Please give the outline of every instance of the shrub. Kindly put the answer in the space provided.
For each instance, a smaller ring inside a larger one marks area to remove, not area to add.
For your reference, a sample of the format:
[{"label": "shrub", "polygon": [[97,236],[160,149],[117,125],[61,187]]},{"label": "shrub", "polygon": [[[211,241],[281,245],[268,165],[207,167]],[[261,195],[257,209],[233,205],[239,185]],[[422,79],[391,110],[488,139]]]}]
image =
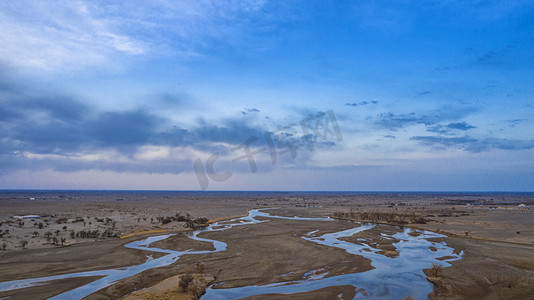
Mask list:
[{"label": "shrub", "polygon": [[162,218],[161,221],[162,224],[164,225],[169,223],[173,221],[173,218],[171,217],[165,217],[167,218]]},{"label": "shrub", "polygon": [[183,222],[188,221],[187,217],[182,215],[178,213],[176,213],[175,218],[177,222]]},{"label": "shrub", "polygon": [[179,286],[181,290],[181,291],[186,292],[188,288],[190,283],[193,281],[193,277],[189,274],[185,274],[180,277],[180,279]]},{"label": "shrub", "polygon": [[84,219],[81,217],[77,217],[71,222],[73,223],[84,222]]},{"label": "shrub", "polygon": [[443,268],[441,264],[437,263],[433,263],[431,269],[430,273],[432,277],[437,277],[441,276],[442,270]]},{"label": "shrub", "polygon": [[22,240],[19,242],[22,248],[25,249],[28,244],[28,241],[24,240]]},{"label": "shrub", "polygon": [[62,218],[58,218],[56,221],[57,224],[67,223],[68,219],[64,217]]},{"label": "shrub", "polygon": [[189,221],[186,221],[185,227],[188,228],[196,229],[197,228],[197,224],[192,220],[187,220]]},{"label": "shrub", "polygon": [[197,218],[195,221],[200,224],[205,224],[209,222],[209,219],[205,217],[199,217],[201,218]]},{"label": "shrub", "polygon": [[197,262],[195,263],[197,271],[201,274],[199,275],[203,275],[205,270],[205,265],[201,262]]}]

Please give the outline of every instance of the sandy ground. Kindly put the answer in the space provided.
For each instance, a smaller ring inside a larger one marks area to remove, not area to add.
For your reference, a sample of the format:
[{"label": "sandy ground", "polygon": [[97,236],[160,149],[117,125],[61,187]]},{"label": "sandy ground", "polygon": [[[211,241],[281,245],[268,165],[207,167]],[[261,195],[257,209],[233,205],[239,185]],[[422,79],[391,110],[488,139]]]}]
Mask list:
[{"label": "sandy ground", "polygon": [[199,294],[203,291],[204,287],[215,279],[214,276],[202,274],[192,274],[193,281],[182,288],[179,284],[184,281],[181,275],[173,276],[145,289],[135,292],[124,297],[125,300],[161,299],[178,300],[186,300],[191,298],[192,294]]},{"label": "sandy ground", "polygon": [[[51,192],[45,196],[17,194],[13,195],[9,193],[0,194],[0,239],[7,249],[17,250],[22,248],[21,241],[27,241],[25,248],[31,249],[38,248],[51,248],[61,245],[61,238],[65,239],[63,245],[69,245],[111,238],[149,230],[185,230],[185,223],[175,221],[165,224],[161,223],[158,218],[189,214],[192,218],[205,217],[210,219],[220,217],[225,218],[245,214],[248,209],[257,205],[254,200],[244,199],[239,202],[224,198],[214,198],[207,195],[200,199],[190,196],[170,196],[165,193],[130,193],[126,192],[114,194],[93,192],[89,193],[55,193]],[[81,231],[97,231],[101,234],[96,238],[71,236],[71,231],[77,233]],[[29,219],[19,220],[12,217],[17,215],[42,215],[41,219]],[[55,243],[46,237],[48,233],[59,241]],[[105,231],[111,233],[102,236]],[[32,198],[37,200],[28,200]]]},{"label": "sandy ground", "polygon": [[380,224],[368,230],[355,234],[350,237],[340,238],[340,240],[344,240],[353,243],[363,245],[361,239],[365,239],[365,244],[377,249],[380,249],[379,254],[385,255],[389,257],[395,257],[399,254],[393,244],[399,242],[399,240],[395,238],[391,237],[386,238],[380,234],[382,233],[392,235],[402,231],[400,227],[396,227],[384,225]]},{"label": "sandy ground", "polygon": [[[450,235],[444,241],[456,249],[465,251],[464,258],[443,269],[439,277],[430,279],[435,285],[434,292],[428,296],[432,299],[530,299],[534,291],[534,209],[519,210],[518,205],[524,203],[532,208],[534,201],[531,194],[359,194],[239,193],[233,194],[201,193],[179,194],[151,192],[121,192],[114,194],[94,192],[90,194],[61,192],[40,194],[0,193],[0,232],[10,231],[0,239],[6,246],[6,251],[0,251],[0,281],[128,266],[143,262],[150,253],[124,248],[124,244],[157,233],[138,233],[151,230],[179,233],[168,239],[153,244],[158,247],[177,250],[194,249],[212,249],[211,244],[188,239],[184,222],[172,221],[163,225],[157,218],[189,214],[193,217],[226,218],[245,214],[248,209],[272,206],[282,207],[276,214],[291,216],[327,216],[340,212],[377,212],[403,214],[416,214],[426,219],[426,224],[403,224]],[[236,227],[226,231],[205,233],[203,237],[216,239],[228,243],[228,250],[214,254],[182,256],[174,265],[147,271],[121,281],[92,295],[88,299],[115,299],[126,296],[147,299],[195,299],[193,291],[180,291],[176,289],[181,275],[189,273],[194,275],[199,286],[217,282],[220,288],[302,279],[307,271],[328,272],[328,276],[369,270],[369,260],[348,254],[342,250],[306,242],[300,237],[314,230],[321,234],[346,229],[355,225],[349,221],[323,222],[296,222],[288,220],[277,220],[250,226]],[[77,278],[53,282],[47,285],[0,293],[0,298],[19,299],[37,299],[49,297],[89,282],[96,278]],[[365,237],[375,247],[384,250],[383,255],[396,256],[393,241],[380,238],[380,232],[395,233],[395,227],[378,225],[371,230],[348,237],[349,242]],[[290,296],[305,299],[351,299],[356,292],[353,287],[339,286]],[[134,235],[127,238],[70,238],[70,230],[110,230],[118,236]],[[19,214],[35,214],[53,216],[32,221],[27,219],[22,226],[9,217]],[[59,238],[66,238],[63,246],[46,241],[45,233],[49,231]],[[287,295],[252,296],[251,299],[286,299]],[[195,265],[200,262],[206,267],[201,276]],[[24,250],[20,244],[21,239],[29,242]],[[67,223],[57,224],[58,218],[67,218]],[[83,218],[85,222],[71,223],[77,218]],[[41,229],[35,226],[35,222],[44,224]]]},{"label": "sandy ground", "polygon": [[430,294],[430,299],[534,299],[534,247],[525,245],[456,238],[445,238],[446,243],[457,250],[463,250],[465,254],[461,260],[452,262],[452,267],[444,268],[441,276],[435,283],[434,292]]}]

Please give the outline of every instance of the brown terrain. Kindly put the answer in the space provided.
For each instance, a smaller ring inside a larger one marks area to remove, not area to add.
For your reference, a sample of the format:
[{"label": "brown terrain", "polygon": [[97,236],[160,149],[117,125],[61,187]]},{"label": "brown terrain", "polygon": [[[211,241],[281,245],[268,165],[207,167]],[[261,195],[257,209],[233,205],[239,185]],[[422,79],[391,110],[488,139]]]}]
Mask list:
[{"label": "brown terrain", "polygon": [[[328,276],[366,271],[372,268],[368,259],[349,254],[340,249],[314,244],[300,238],[316,230],[321,234],[355,227],[353,220],[394,225],[380,225],[344,239],[353,243],[363,239],[372,247],[381,249],[381,254],[394,257],[398,254],[391,239],[384,239],[379,233],[393,234],[406,226],[438,232],[448,236],[439,240],[464,253],[462,259],[452,262],[452,267],[425,271],[435,290],[427,296],[431,299],[534,299],[534,194],[430,193],[285,193],[103,192],[26,192],[5,191],[0,194],[0,239],[4,250],[0,252],[0,282],[83,271],[117,268],[143,263],[148,255],[158,257],[164,254],[125,248],[124,244],[160,233],[177,233],[170,238],[153,243],[153,247],[177,250],[213,250],[213,244],[187,239],[188,232],[205,224],[206,219],[221,220],[244,215],[252,208],[277,207],[276,215],[311,217],[331,216],[339,220],[331,222],[276,220],[252,225],[238,226],[228,230],[202,233],[201,237],[223,241],[229,245],[226,251],[197,255],[184,255],[175,263],[165,267],[151,269],[120,281],[91,295],[86,299],[194,299],[199,297],[207,286],[216,283],[218,289],[303,279],[310,269]],[[93,281],[95,276],[52,281],[48,284],[1,292],[0,299],[44,299]],[[248,297],[252,299],[352,299],[359,291],[351,286],[335,286],[310,292],[288,295],[267,295]],[[13,215],[41,215],[39,219],[13,219]]]}]

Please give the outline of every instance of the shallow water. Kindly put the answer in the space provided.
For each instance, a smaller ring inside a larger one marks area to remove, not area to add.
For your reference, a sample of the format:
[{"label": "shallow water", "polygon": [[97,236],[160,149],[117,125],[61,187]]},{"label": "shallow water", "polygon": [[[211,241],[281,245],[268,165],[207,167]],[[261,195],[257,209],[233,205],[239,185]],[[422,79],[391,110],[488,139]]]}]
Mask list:
[{"label": "shallow water", "polygon": [[[80,277],[103,276],[103,277],[85,285],[61,294],[49,299],[80,299],[89,295],[101,289],[111,285],[122,279],[127,278],[153,268],[170,265],[176,261],[184,254],[202,254],[222,251],[226,250],[226,243],[214,240],[197,237],[200,232],[207,231],[215,231],[224,230],[236,226],[252,224],[262,222],[253,219],[249,216],[242,218],[234,219],[237,223],[226,224],[222,227],[214,230],[211,226],[204,229],[195,231],[189,238],[200,241],[208,242],[214,244],[215,250],[192,251],[194,250],[178,251],[150,247],[150,244],[167,238],[175,234],[171,234],[155,236],[126,244],[124,247],[168,254],[155,259],[149,256],[147,260],[141,264],[122,268],[103,270],[83,272],[27,279],[3,282],[0,283],[0,291],[6,291],[47,284],[49,282],[55,280]],[[217,227],[218,223],[214,223],[212,226]]]},{"label": "shallow water", "polygon": [[[356,233],[375,227],[367,224],[343,231],[311,237],[317,230],[310,232],[302,238],[308,241],[324,245],[343,249],[349,253],[369,258],[374,269],[364,272],[327,277],[327,273],[307,276],[304,280],[276,283],[259,286],[251,286],[223,289],[209,287],[201,299],[236,299],[254,295],[277,293],[299,293],[337,285],[351,285],[356,288],[365,290],[371,298],[401,298],[408,294],[418,299],[423,299],[432,289],[432,285],[421,270],[431,267],[432,263],[438,262],[445,266],[450,266],[447,262],[461,258],[462,252],[459,256],[453,253],[454,249],[440,243],[431,242],[426,239],[444,236],[422,230],[417,238],[408,234],[413,230],[407,229],[390,237],[400,240],[394,245],[399,253],[398,257],[392,258],[376,253],[380,251],[365,244],[361,245],[339,240],[339,238],[351,236]],[[0,291],[6,291],[45,284],[54,280],[79,277],[103,276],[92,282],[49,299],[81,299],[120,280],[153,268],[169,265],[175,262],[183,255],[212,253],[226,250],[227,244],[219,241],[198,237],[200,232],[225,230],[235,226],[248,225],[262,222],[255,217],[274,218],[307,221],[334,221],[330,218],[308,218],[275,216],[260,210],[251,210],[248,216],[231,220],[230,223],[214,223],[204,229],[195,231],[189,238],[200,241],[212,243],[215,250],[192,251],[194,250],[178,251],[150,247],[151,243],[168,238],[174,234],[154,236],[127,244],[124,247],[163,253],[167,254],[155,259],[149,256],[144,263],[129,267],[105,270],[83,272],[3,282],[0,283]],[[436,258],[448,256],[454,257],[442,262]],[[429,246],[434,246],[438,251],[429,250]],[[360,291],[356,296],[364,296]],[[309,275],[316,270],[310,270]]]},{"label": "shallow water", "polygon": [[[353,234],[373,228],[376,225],[362,225],[358,227],[338,232],[326,234],[316,237],[302,237],[303,239],[320,244],[343,249],[349,253],[362,256],[371,259],[371,264],[375,269],[365,272],[327,277],[314,277],[303,280],[278,283],[259,286],[251,286],[223,289],[209,288],[206,293],[201,299],[237,299],[254,295],[281,293],[288,294],[306,292],[332,286],[351,285],[360,290],[365,290],[368,297],[375,299],[397,299],[409,295],[418,299],[426,299],[428,294],[432,291],[432,284],[426,280],[426,276],[422,270],[430,268],[433,263],[440,263],[445,267],[451,265],[446,261],[453,261],[461,258],[462,254],[458,255],[454,254],[454,250],[443,243],[429,242],[426,238],[445,237],[431,232],[417,230],[421,233],[417,238],[408,234],[413,230],[406,227],[404,231],[390,236],[400,241],[394,245],[399,253],[398,257],[392,258],[376,253],[380,250],[365,244],[360,245],[341,240],[339,238],[352,236]],[[454,258],[442,261],[436,258],[450,256]],[[364,293],[358,292],[355,298],[364,297]],[[430,245],[436,247],[437,251],[429,250]]]}]

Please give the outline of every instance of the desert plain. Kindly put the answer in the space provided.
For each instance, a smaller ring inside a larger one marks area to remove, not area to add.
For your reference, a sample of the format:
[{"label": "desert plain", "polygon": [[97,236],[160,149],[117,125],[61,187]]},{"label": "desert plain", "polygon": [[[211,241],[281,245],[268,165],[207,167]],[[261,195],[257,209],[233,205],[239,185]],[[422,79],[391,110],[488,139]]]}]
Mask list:
[{"label": "desert plain", "polygon": [[[373,228],[343,239],[357,243],[361,241],[379,250],[378,254],[390,257],[398,255],[394,239],[388,237],[407,228],[431,231],[445,236],[431,239],[454,249],[455,254],[462,253],[461,258],[450,262],[451,266],[423,270],[433,288],[425,297],[432,299],[534,299],[534,193],[422,193],[228,192],[91,191],[1,191],[0,196],[0,283],[24,279],[107,269],[126,268],[163,255],[157,252],[128,248],[123,245],[157,235],[174,234],[168,238],[152,243],[151,247],[181,251],[191,249],[212,251],[212,243],[190,239],[191,233],[215,222],[223,225],[236,218],[246,216],[251,209],[270,208],[270,212],[279,216],[311,218],[330,217],[332,222],[304,221],[264,218],[266,222],[233,227],[227,230],[202,232],[198,237],[220,241],[228,245],[226,250],[212,253],[184,255],[169,265],[150,269],[117,281],[85,297],[89,299],[199,299],[208,290],[262,285],[370,271],[373,267],[369,258],[348,253],[342,249],[311,243],[302,237],[341,231],[363,224],[377,224]],[[52,280],[42,284],[0,291],[0,299],[46,299],[95,281],[102,276],[86,276]],[[334,285],[300,293],[255,295],[246,299],[351,299],[364,296],[369,292],[358,288],[352,285]],[[412,299],[413,295],[406,294],[404,299]]]}]

